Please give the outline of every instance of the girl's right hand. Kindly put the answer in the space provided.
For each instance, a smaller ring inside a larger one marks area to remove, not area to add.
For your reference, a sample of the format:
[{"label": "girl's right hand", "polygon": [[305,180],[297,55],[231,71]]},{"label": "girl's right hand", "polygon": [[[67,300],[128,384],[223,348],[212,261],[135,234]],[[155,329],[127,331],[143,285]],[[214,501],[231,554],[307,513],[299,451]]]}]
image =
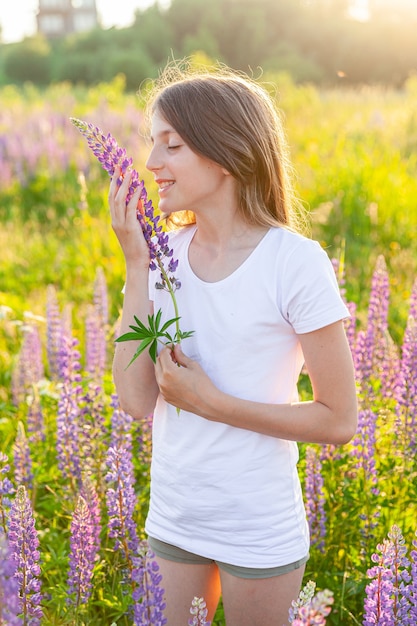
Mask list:
[{"label": "girl's right hand", "polygon": [[110,209],[112,227],[117,237],[122,249],[127,263],[133,262],[134,263],[143,262],[148,268],[149,264],[149,249],[143,234],[141,226],[137,218],[137,211],[141,191],[139,188],[126,206],[126,199],[131,181],[132,172],[128,170],[125,174],[122,183],[118,184],[121,172],[119,167],[116,167],[111,181],[108,198]]}]

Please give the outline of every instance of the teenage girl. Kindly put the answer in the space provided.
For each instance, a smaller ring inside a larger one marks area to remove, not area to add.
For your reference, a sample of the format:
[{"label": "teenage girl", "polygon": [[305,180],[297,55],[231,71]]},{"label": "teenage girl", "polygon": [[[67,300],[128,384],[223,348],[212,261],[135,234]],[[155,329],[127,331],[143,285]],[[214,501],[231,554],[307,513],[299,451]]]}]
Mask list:
[{"label": "teenage girl", "polygon": [[[356,395],[351,355],[342,324],[348,313],[339,293],[332,265],[319,244],[296,232],[285,143],[280,119],[267,92],[251,79],[225,71],[201,75],[187,75],[162,85],[151,102],[151,150],[146,164],[159,188],[159,208],[175,226],[169,239],[179,263],[176,275],[182,286],[176,293],[182,330],[195,332],[179,346],[161,349],[155,366],[145,352],[126,369],[136,349],[136,341],[117,344],[114,361],[114,379],[122,408],[137,419],[154,412],[150,508],[145,528],[163,578],[168,626],[185,626],[193,596],[204,597],[212,621],[221,594],[227,626],[281,626],[288,623],[288,609],[299,592],[309,551],[309,536],[297,468],[297,442],[344,444],[354,436],[357,418]],[[149,252],[136,217],[138,194],[125,207],[130,174],[117,186],[118,169],[112,180],[109,193],[112,223],[126,259],[126,278],[121,333],[127,332],[135,314],[146,323],[148,314],[161,309],[165,320],[175,317],[169,293],[154,286],[160,275],[149,271]],[[297,381],[304,362],[313,386],[313,401],[298,402]]]}]

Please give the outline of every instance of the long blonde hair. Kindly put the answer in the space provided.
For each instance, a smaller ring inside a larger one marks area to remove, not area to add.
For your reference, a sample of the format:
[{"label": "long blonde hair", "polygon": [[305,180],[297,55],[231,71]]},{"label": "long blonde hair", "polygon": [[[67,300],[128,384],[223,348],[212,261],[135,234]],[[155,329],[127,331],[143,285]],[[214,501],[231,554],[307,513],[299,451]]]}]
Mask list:
[{"label": "long blonde hair", "polygon": [[[265,226],[283,226],[298,230],[298,213],[290,176],[292,169],[289,161],[287,145],[280,116],[269,93],[254,80],[224,67],[205,72],[183,70],[177,65],[166,68],[154,85],[148,103],[148,114],[159,111],[189,146],[192,150],[225,168],[237,181],[242,216],[249,224]],[[193,212],[180,212],[169,216],[168,220],[173,227],[192,223],[196,220]]]}]

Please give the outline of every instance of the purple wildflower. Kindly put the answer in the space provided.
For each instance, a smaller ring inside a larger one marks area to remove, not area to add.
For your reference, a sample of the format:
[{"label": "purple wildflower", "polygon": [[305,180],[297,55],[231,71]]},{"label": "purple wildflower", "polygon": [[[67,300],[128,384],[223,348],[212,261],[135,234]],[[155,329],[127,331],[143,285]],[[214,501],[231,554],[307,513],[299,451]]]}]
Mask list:
[{"label": "purple wildflower", "polygon": [[366,586],[366,597],[364,607],[364,613],[363,626],[371,626],[375,624],[382,626],[392,626],[392,624],[413,625],[408,616],[410,607],[407,587],[410,577],[408,570],[409,562],[406,556],[407,550],[400,529],[394,525],[388,535],[388,539],[384,539],[383,543],[377,545],[377,552],[372,555],[371,559],[376,565],[369,569],[366,575],[373,580]]},{"label": "purple wildflower", "polygon": [[414,460],[417,449],[417,317],[409,316],[403,339],[401,364],[398,379],[398,385],[396,391],[398,423],[403,442],[402,449],[402,453],[407,458]]},{"label": "purple wildflower", "polygon": [[80,425],[79,421],[80,411],[79,402],[82,390],[80,385],[81,377],[79,373],[80,367],[79,361],[80,355],[76,349],[77,341],[62,334],[61,341],[61,349],[59,355],[59,369],[62,380],[58,404],[57,427],[57,448],[58,466],[63,476],[77,482],[80,480],[81,475],[80,452],[79,448],[80,436]]},{"label": "purple wildflower", "polygon": [[143,468],[143,474],[145,475],[149,473],[152,454],[152,435],[153,415],[152,413],[141,420],[139,427],[138,442],[139,446],[138,455],[138,461]]},{"label": "purple wildflower", "polygon": [[111,398],[111,407],[114,409],[111,417],[111,436],[110,447],[117,448],[124,446],[130,453],[132,449],[132,426],[133,420],[132,416],[121,409],[119,403],[117,395],[113,394]]},{"label": "purple wildflower", "polygon": [[394,392],[399,366],[399,360],[395,345],[389,334],[388,327],[389,283],[387,268],[384,257],[380,255],[377,260],[376,267],[373,275],[368,312],[367,329],[359,345],[359,350],[356,356],[358,380],[366,384],[372,377],[381,380],[383,397],[391,397]]},{"label": "purple wildflower", "polygon": [[[7,475],[10,470],[9,460],[6,454],[0,451],[0,523],[2,529],[5,533],[7,530],[7,515],[11,505],[10,497],[16,492],[11,481]],[[2,474],[5,478],[1,478]]]},{"label": "purple wildflower", "polygon": [[416,278],[413,284],[412,290],[410,298],[409,316],[415,318],[413,319],[417,319],[417,278]]},{"label": "purple wildflower", "polygon": [[94,484],[89,478],[83,480],[80,492],[80,496],[84,499],[89,509],[91,516],[92,530],[95,552],[97,553],[100,547],[101,521],[100,501]]},{"label": "purple wildflower", "polygon": [[19,593],[19,585],[16,576],[16,565],[14,560],[5,534],[0,529],[0,623],[9,626],[18,626],[22,624],[21,620],[18,616],[20,612]]},{"label": "purple wildflower", "polygon": [[14,561],[16,565],[16,578],[19,584],[20,602],[20,610],[23,615],[24,623],[30,626],[39,626],[43,615],[41,604],[42,596],[40,592],[41,584],[39,579],[40,569],[38,562],[40,557],[38,549],[39,541],[35,527],[32,508],[24,486],[19,486],[10,510],[9,521],[8,537]]},{"label": "purple wildflower", "polygon": [[311,446],[308,446],[306,452],[306,480],[305,484],[306,500],[306,510],[310,533],[311,544],[316,545],[320,552],[324,552],[325,543],[324,538],[326,534],[325,496],[323,490],[323,485],[322,466],[315,449]]},{"label": "purple wildflower", "polygon": [[61,347],[61,341],[63,330],[62,320],[55,289],[51,284],[47,289],[47,303],[46,308],[47,330],[47,353],[50,377],[56,381],[59,377],[59,355]]},{"label": "purple wildflower", "polygon": [[83,394],[78,396],[78,452],[84,475],[90,475],[95,473],[100,474],[105,452],[104,445],[105,429],[103,407],[103,392],[101,386],[91,382],[87,387]]},{"label": "purple wildflower", "polygon": [[96,277],[94,287],[93,305],[89,310],[86,320],[86,371],[94,376],[99,380],[103,377],[106,365],[106,330],[108,322],[108,300],[107,287],[103,270],[99,268],[96,273]]},{"label": "purple wildflower", "polygon": [[[120,147],[110,133],[105,135],[99,127],[71,117],[71,121],[85,137],[89,146],[104,169],[113,177],[116,166],[120,167],[122,178],[127,170],[131,170],[131,181],[126,200],[127,204],[136,191],[140,190],[139,206],[143,208],[137,210],[137,216],[149,248],[150,256],[150,269],[155,270],[158,266],[163,274],[162,279],[162,286],[172,293],[180,286],[173,276],[168,278],[167,273],[172,273],[176,270],[178,262],[173,260],[173,250],[169,246],[169,236],[163,229],[159,215],[155,215],[152,203],[148,196],[143,180],[139,181],[139,176],[136,170],[132,168],[132,159],[127,157],[126,150]],[[168,260],[168,267],[164,267],[164,260]]]},{"label": "purple wildflower", "polygon": [[42,357],[41,341],[38,326],[25,326],[22,345],[18,357],[16,366],[13,371],[12,384],[13,400],[16,406],[25,400],[33,385],[43,378],[44,372]]},{"label": "purple wildflower", "polygon": [[108,323],[108,319],[109,315],[108,308],[108,294],[106,281],[103,269],[99,267],[96,272],[96,276],[94,284],[94,293],[93,298],[94,302],[94,306],[104,328]]},{"label": "purple wildflower", "polygon": [[412,624],[417,624],[417,531],[415,537],[412,543],[414,549],[412,549],[410,554],[411,560],[411,579],[409,587],[410,616]]},{"label": "purple wildflower", "polygon": [[32,461],[28,442],[23,424],[19,422],[15,441],[13,447],[15,475],[15,481],[17,485],[23,485],[30,491],[33,489],[33,482]]},{"label": "purple wildflower", "polygon": [[123,554],[130,570],[135,563],[134,559],[138,556],[139,540],[134,519],[134,511],[137,501],[134,489],[134,478],[131,454],[125,447],[114,448],[110,446],[107,456],[108,473],[106,475],[106,480],[109,485],[106,494],[107,507],[109,520],[108,524],[109,536],[115,540],[115,548]]},{"label": "purple wildflower", "polygon": [[43,441],[45,440],[45,425],[41,403],[38,392],[34,394],[28,401],[27,424],[27,428],[30,442]]},{"label": "purple wildflower", "polygon": [[159,572],[159,567],[157,563],[154,559],[154,555],[150,550],[146,541],[142,541],[139,547],[139,553],[140,559],[138,564],[134,569],[132,573],[132,579],[137,585],[132,594],[134,602],[133,609],[133,622],[135,626],[141,626],[145,624],[148,626],[163,626],[167,623],[167,619],[163,616],[163,612],[166,606],[163,599],[164,590],[160,586],[162,576]]},{"label": "purple wildflower", "polygon": [[73,516],[71,524],[71,529],[69,565],[68,583],[69,603],[77,608],[81,604],[85,604],[91,596],[93,570],[96,557],[96,543],[93,519],[90,508],[84,499],[80,494]]},{"label": "purple wildflower", "polygon": [[371,409],[360,409],[358,413],[358,426],[357,433],[353,441],[353,455],[356,459],[355,468],[362,472],[364,483],[370,488],[370,492],[374,495],[379,495],[378,482],[378,478],[375,459],[376,443],[376,421],[377,417]]},{"label": "purple wildflower", "polygon": [[86,363],[85,370],[96,380],[101,380],[105,372],[106,360],[106,343],[105,330],[95,307],[89,307],[86,318]]},{"label": "purple wildflower", "polygon": [[192,616],[188,622],[188,626],[210,626],[211,622],[206,621],[208,611],[206,607],[206,603],[203,598],[194,597],[191,605],[190,612]]}]

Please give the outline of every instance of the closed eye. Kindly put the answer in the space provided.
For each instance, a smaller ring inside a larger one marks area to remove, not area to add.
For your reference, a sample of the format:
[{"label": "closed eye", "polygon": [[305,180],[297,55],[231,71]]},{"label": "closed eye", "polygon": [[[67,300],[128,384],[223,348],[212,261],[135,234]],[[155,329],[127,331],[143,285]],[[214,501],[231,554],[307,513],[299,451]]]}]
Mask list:
[{"label": "closed eye", "polygon": [[181,145],[169,145],[168,148],[169,150],[173,150],[177,149],[181,147]]}]

